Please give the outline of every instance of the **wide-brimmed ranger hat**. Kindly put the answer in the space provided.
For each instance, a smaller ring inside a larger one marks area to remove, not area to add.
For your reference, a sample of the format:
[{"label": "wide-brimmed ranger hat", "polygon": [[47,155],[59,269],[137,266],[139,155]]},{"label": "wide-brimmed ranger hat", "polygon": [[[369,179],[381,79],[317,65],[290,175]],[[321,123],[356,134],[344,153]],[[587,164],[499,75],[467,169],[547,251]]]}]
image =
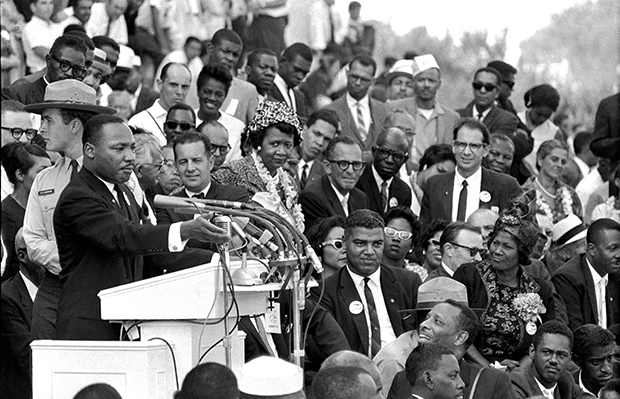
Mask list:
[{"label": "wide-brimmed ranger hat", "polygon": [[52,108],[76,110],[90,112],[97,114],[115,114],[116,110],[112,108],[97,105],[96,93],[94,89],[80,81],[73,79],[67,79],[51,83],[46,87],[44,99],[43,103],[37,103],[24,106],[25,111],[37,114],[41,114],[44,109]]}]

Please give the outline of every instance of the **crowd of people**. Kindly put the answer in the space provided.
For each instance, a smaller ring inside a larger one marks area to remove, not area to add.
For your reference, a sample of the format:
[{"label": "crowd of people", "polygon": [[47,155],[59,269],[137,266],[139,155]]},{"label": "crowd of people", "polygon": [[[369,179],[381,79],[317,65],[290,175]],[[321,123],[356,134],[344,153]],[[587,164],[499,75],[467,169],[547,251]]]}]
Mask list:
[{"label": "crowd of people", "polygon": [[[526,91],[522,113],[510,101],[518,70],[502,60],[490,60],[472,73],[472,101],[458,108],[438,102],[442,68],[433,54],[407,54],[380,73],[373,55],[373,31],[361,19],[359,2],[349,4],[349,20],[338,35],[332,22],[322,45],[284,42],[289,1],[18,0],[2,2],[2,220],[1,395],[13,398],[30,398],[32,381],[29,344],[34,340],[118,340],[122,326],[102,320],[98,291],[206,263],[230,237],[206,215],[197,216],[155,206],[154,195],[247,202],[276,211],[306,236],[325,269],[314,276],[319,286],[308,291],[302,320],[306,355],[303,370],[287,362],[292,349],[290,297],[280,296],[281,325],[265,330],[266,314],[241,316],[238,325],[245,333],[245,363],[238,377],[208,362],[187,375],[177,398],[304,397],[327,398],[527,398],[619,398],[620,357],[620,92],[601,101],[591,130],[575,132],[560,109],[561,95],[551,84],[539,84]],[[76,396],[100,393],[116,399],[114,388],[99,383]],[[252,250],[252,256],[264,257],[274,250],[267,245]],[[329,11],[334,2],[326,0],[320,6]]]}]

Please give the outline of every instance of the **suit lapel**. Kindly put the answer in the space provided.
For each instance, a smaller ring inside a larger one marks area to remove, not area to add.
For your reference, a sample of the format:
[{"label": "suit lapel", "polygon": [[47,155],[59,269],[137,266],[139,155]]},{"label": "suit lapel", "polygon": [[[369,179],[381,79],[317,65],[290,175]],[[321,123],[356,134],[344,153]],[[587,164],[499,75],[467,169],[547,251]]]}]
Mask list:
[{"label": "suit lapel", "polygon": [[364,311],[357,314],[350,313],[349,308],[351,303],[357,301],[361,303],[361,299],[352,279],[347,269],[342,267],[341,271],[340,280],[342,300],[342,304],[351,315],[357,331],[360,337],[364,352],[364,353],[368,353],[369,336],[368,333],[368,326]]},{"label": "suit lapel", "polygon": [[26,321],[31,328],[31,321],[33,305],[33,301],[28,291],[24,281],[20,273],[17,273],[15,280],[16,288],[19,294],[20,298],[20,303],[25,313],[25,314],[29,316]]},{"label": "suit lapel", "polygon": [[596,323],[599,323],[598,316],[598,312],[596,300],[596,294],[594,285],[593,278],[589,269],[585,255],[582,255],[581,269],[583,274],[590,305]]},{"label": "suit lapel", "polygon": [[[345,216],[344,210],[336,194],[333,189],[329,180],[325,175],[322,182],[324,191],[331,205],[335,211],[337,215]],[[349,204],[349,208],[351,208],[351,204]],[[350,195],[349,200],[352,199]]]},{"label": "suit lapel", "polygon": [[480,167],[482,168],[481,187],[481,193],[486,190],[491,196],[491,200],[487,202],[482,202],[484,201],[479,200],[479,208],[490,208],[493,197],[494,191],[494,181],[490,174],[484,167]]},{"label": "suit lapel", "polygon": [[450,178],[443,179],[442,185],[440,188],[441,198],[443,198],[444,215],[446,216],[447,220],[451,220],[452,216],[452,205],[453,189],[455,176],[455,172],[451,172]]},{"label": "suit lapel", "polygon": [[83,167],[80,171],[79,174],[86,184],[91,187],[94,191],[98,193],[109,203],[110,207],[120,213],[121,211],[119,204],[106,185],[87,168]]},{"label": "suit lapel", "polygon": [[381,266],[380,279],[384,302],[389,316],[393,331],[397,337],[403,332],[402,321],[399,312],[399,304],[398,300],[399,288],[398,284],[394,278],[388,267]]},{"label": "suit lapel", "polygon": [[[377,186],[377,184],[372,171],[372,163],[367,163],[361,178],[365,180],[367,185],[370,192],[366,192],[367,196],[368,196],[370,201],[375,205],[376,209],[381,209],[382,202],[381,199],[381,195]],[[372,209],[372,203],[371,206]]]}]

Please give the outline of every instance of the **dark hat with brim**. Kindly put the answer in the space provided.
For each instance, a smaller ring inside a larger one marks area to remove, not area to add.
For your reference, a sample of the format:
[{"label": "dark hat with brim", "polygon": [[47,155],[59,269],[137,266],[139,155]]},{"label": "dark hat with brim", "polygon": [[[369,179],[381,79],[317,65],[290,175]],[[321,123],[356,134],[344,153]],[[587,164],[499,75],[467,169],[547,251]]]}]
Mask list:
[{"label": "dark hat with brim", "polygon": [[80,81],[73,79],[67,79],[51,83],[46,87],[44,99],[42,103],[29,104],[24,107],[25,111],[37,114],[41,114],[43,110],[50,108],[75,110],[95,113],[96,114],[115,114],[116,110],[112,108],[97,105],[96,93],[94,89]]}]

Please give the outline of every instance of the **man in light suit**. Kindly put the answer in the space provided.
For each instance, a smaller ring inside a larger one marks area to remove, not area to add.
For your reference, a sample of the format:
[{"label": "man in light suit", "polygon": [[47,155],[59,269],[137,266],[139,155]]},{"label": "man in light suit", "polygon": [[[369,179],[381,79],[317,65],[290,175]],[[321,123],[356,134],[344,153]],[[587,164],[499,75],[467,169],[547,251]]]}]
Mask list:
[{"label": "man in light suit", "polygon": [[330,142],[325,152],[324,164],[326,171],[326,175],[306,187],[298,199],[305,217],[306,232],[320,219],[336,215],[347,216],[353,211],[368,208],[369,204],[367,195],[355,187],[365,166],[362,160],[362,152],[360,146],[351,138],[344,136],[339,136]]},{"label": "man in light suit", "polygon": [[381,131],[390,108],[383,103],[371,98],[368,94],[369,89],[373,82],[376,69],[376,63],[371,57],[364,55],[358,55],[350,62],[347,74],[347,93],[343,96],[326,107],[337,112],[342,126],[341,134],[352,138],[357,141],[364,151],[364,160],[368,161],[371,157],[371,149]]},{"label": "man in light suit", "polygon": [[370,204],[370,209],[378,213],[383,217],[389,208],[400,206],[411,207],[412,193],[410,188],[398,175],[401,168],[408,158],[408,149],[407,138],[404,132],[397,128],[387,128],[377,137],[377,145],[372,148],[373,161],[367,165],[356,186],[368,195]]},{"label": "man in light suit", "polygon": [[413,85],[415,97],[397,100],[388,104],[394,109],[402,110],[410,114],[415,120],[415,132],[414,145],[410,151],[411,163],[417,170],[419,161],[427,148],[435,144],[451,144],[453,131],[460,117],[458,113],[437,101],[436,96],[442,82],[440,69],[433,55],[427,54],[413,58]]},{"label": "man in light suit", "polygon": [[380,266],[383,252],[383,231],[384,223],[381,217],[375,212],[363,209],[351,213],[346,219],[344,237],[347,260],[347,266],[325,280],[324,292],[320,304],[332,314],[343,330],[352,350],[373,358],[383,346],[389,344],[404,332],[415,328],[415,315],[402,313],[399,310],[414,308],[421,280],[417,274],[407,270]]},{"label": "man in light suit", "polygon": [[454,131],[454,143],[453,147],[457,162],[457,166],[454,172],[433,176],[427,181],[427,189],[423,198],[420,219],[424,224],[428,224],[431,220],[440,219],[455,221],[463,221],[476,210],[480,208],[487,208],[500,212],[509,205],[509,201],[521,194],[522,190],[515,179],[510,176],[485,169],[481,165],[483,157],[487,155],[489,142],[489,132],[486,126],[473,118],[464,118],[457,126]]},{"label": "man in light suit", "polygon": [[522,399],[541,396],[547,399],[562,399],[591,398],[592,396],[586,393],[577,385],[567,369],[570,361],[573,344],[573,334],[565,324],[556,320],[552,320],[543,324],[535,334],[533,342],[530,346],[529,353],[532,362],[530,367],[519,367],[509,374],[517,397]]},{"label": "man in light suit", "polygon": [[325,167],[323,163],[323,155],[330,141],[336,136],[339,125],[338,115],[334,111],[323,109],[313,113],[308,119],[304,126],[304,130],[302,134],[302,140],[299,146],[300,159],[297,165],[297,172],[296,176],[299,184],[299,192],[303,191],[305,187],[315,182],[325,175]]},{"label": "man in light suit", "polygon": [[302,122],[306,122],[310,112],[309,107],[309,102],[305,94],[297,88],[309,73],[313,58],[311,49],[306,45],[302,43],[295,43],[285,49],[279,61],[278,72],[274,79],[274,83],[271,89],[271,96],[280,102],[284,102],[297,113]]},{"label": "man in light suit", "polygon": [[[101,319],[100,301],[97,294],[102,290],[142,279],[143,255],[166,254],[183,251],[186,241],[192,238],[207,242],[224,243],[230,239],[226,232],[209,221],[210,215],[170,225],[143,223],[141,211],[133,195],[124,184],[131,177],[135,160],[133,133],[120,117],[108,115],[98,115],[87,121],[82,138],[84,157],[84,164],[77,177],[70,182],[60,196],[54,215],[54,222],[61,268],[60,277],[62,288],[58,306],[56,329],[56,338],[74,340],[118,340],[121,327]],[[193,266],[180,256],[165,267],[172,270]]]},{"label": "man in light suit", "polygon": [[552,281],[557,291],[564,300],[569,318],[569,327],[573,330],[584,324],[598,324],[605,328],[620,321],[620,278],[617,274],[620,270],[620,224],[610,219],[598,219],[589,227],[586,238],[587,249],[585,254],[576,256],[558,269],[552,277]]}]

